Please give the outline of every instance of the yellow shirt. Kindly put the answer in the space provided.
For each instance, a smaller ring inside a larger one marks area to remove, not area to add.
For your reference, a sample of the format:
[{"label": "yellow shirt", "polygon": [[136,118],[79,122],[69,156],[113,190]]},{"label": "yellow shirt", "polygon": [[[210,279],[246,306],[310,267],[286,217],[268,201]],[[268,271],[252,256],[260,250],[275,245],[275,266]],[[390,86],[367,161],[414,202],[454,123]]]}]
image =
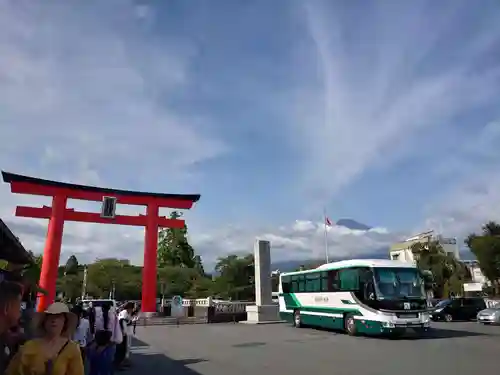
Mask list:
[{"label": "yellow shirt", "polygon": [[[43,354],[41,346],[44,344],[39,340],[35,339],[26,342],[19,350],[10,363],[6,371],[6,375],[44,375],[46,372],[46,359]],[[55,360],[53,362],[51,375],[84,375],[84,368],[80,350],[77,343],[70,341]]]}]

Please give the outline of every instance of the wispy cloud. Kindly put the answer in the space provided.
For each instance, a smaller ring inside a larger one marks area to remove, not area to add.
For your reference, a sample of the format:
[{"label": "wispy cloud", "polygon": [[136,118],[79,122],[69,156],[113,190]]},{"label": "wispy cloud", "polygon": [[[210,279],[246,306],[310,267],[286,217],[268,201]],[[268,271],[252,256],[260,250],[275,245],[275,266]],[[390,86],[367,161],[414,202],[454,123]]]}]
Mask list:
[{"label": "wispy cloud", "polygon": [[28,1],[5,1],[0,2],[0,72],[2,113],[0,119],[4,144],[1,155],[4,168],[16,167],[28,158],[34,171],[44,164],[44,172],[59,179],[63,168],[72,180],[82,177],[74,173],[82,168],[84,176],[89,170],[100,171],[105,179],[111,176],[116,180],[118,176],[113,169],[126,163],[130,174],[143,175],[172,172],[172,176],[180,177],[181,170],[205,159],[216,157],[225,151],[226,146],[219,140],[203,131],[205,120],[194,113],[193,117],[181,115],[164,103],[165,96],[172,96],[189,82],[190,62],[196,51],[182,40],[156,41],[144,23],[144,19],[151,16],[143,6],[137,8],[132,1],[117,1],[74,3],[55,1],[39,4]]},{"label": "wispy cloud", "polygon": [[304,18],[311,40],[309,55],[302,60],[310,69],[308,89],[299,98],[299,111],[295,122],[304,149],[306,177],[304,189],[318,191],[317,199],[327,201],[365,172],[381,166],[387,166],[404,157],[417,158],[422,151],[422,142],[433,144],[433,133],[461,131],[457,118],[497,102],[500,91],[500,66],[487,60],[499,45],[500,31],[499,12],[473,9],[465,3],[453,2],[442,2],[439,7],[429,2],[405,2],[391,5],[373,2],[368,8],[358,3],[308,2],[304,7]]},{"label": "wispy cloud", "polygon": [[488,221],[493,220],[500,221],[500,153],[498,147],[500,140],[500,121],[493,121],[478,131],[476,136],[466,141],[452,152],[437,165],[434,171],[434,176],[437,180],[450,182],[450,187],[441,191],[435,200],[426,207],[427,219],[425,223],[427,227],[441,228],[445,232],[455,236],[464,236],[473,231],[478,231],[480,227]]},{"label": "wispy cloud", "polygon": [[[344,216],[385,227],[365,232],[335,227],[329,233],[332,251],[341,257],[367,254],[405,236],[384,228],[401,223],[399,230],[442,226],[448,233],[466,233],[486,220],[497,218],[499,162],[500,32],[500,6],[496,0],[483,0],[480,7],[467,1],[439,1],[359,2],[306,1],[286,6],[260,0],[244,6],[230,1],[193,8],[183,2],[157,2],[125,0],[73,2],[54,0],[40,4],[25,0],[0,0],[0,160],[2,169],[60,180],[112,187],[165,192],[200,192],[203,200],[187,217],[195,249],[212,262],[221,254],[251,251],[255,237],[272,239],[275,259],[313,257],[323,254],[323,234],[318,219],[325,204],[336,218]],[[143,230],[67,223],[63,252],[78,253],[87,261],[111,252],[142,262]],[[29,247],[41,252],[45,222],[10,218],[16,204],[50,204],[49,199],[11,196],[6,185],[0,185],[0,214],[9,220]],[[98,211],[97,204],[72,202],[75,208]],[[392,200],[417,202],[408,210]],[[119,208],[137,214],[142,208]]]}]

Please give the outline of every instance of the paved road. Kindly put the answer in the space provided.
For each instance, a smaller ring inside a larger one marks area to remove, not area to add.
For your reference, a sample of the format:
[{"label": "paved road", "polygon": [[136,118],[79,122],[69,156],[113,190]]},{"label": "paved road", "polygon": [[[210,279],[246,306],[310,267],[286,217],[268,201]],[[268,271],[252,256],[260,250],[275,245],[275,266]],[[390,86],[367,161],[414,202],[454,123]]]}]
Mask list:
[{"label": "paved road", "polygon": [[326,374],[331,375],[409,375],[436,374],[443,375],[470,374],[482,371],[498,371],[500,363],[500,327],[484,326],[473,323],[435,323],[436,332],[432,338],[391,340],[348,336],[340,333],[305,328],[296,329],[284,324],[255,326],[239,324],[188,325],[179,327],[167,326],[145,327],[138,328],[133,354],[134,368],[125,374],[143,375],[152,371],[159,374],[192,375],[254,375],[258,373],[282,375]]}]

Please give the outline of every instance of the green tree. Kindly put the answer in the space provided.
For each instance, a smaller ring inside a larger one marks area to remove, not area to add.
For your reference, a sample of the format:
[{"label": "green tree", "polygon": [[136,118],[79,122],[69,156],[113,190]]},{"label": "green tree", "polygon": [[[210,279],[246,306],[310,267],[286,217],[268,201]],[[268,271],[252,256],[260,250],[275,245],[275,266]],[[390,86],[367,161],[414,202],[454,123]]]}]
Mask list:
[{"label": "green tree", "polygon": [[[160,230],[159,234],[158,251],[158,267],[173,266],[191,268],[199,267],[192,247],[189,243],[187,237],[187,227],[185,224],[184,227],[179,229],[173,228],[167,228]],[[173,211],[170,216],[171,219],[178,219],[182,216],[178,211]],[[198,260],[201,266],[201,257]]]},{"label": "green tree", "polygon": [[64,274],[67,275],[76,275],[78,272],[79,264],[77,259],[75,255],[71,255],[68,259],[65,266]]},{"label": "green tree", "polygon": [[470,234],[465,241],[465,243],[476,257],[483,275],[492,283],[495,295],[500,295],[500,225],[495,222],[489,222],[483,226],[481,234]]},{"label": "green tree", "polygon": [[242,257],[235,255],[230,255],[224,258],[219,258],[215,268],[216,273],[219,275],[215,280],[214,287],[214,291],[220,296],[224,298],[229,298],[237,300],[250,300],[255,298],[254,269],[254,258],[252,254]]},{"label": "green tree", "polygon": [[163,267],[158,269],[158,277],[159,281],[158,286],[158,293],[170,298],[175,295],[187,296],[188,292],[192,287],[194,281],[200,276],[195,269],[192,268],[168,266]]},{"label": "green tree", "polygon": [[83,274],[68,274],[58,279],[56,285],[56,289],[58,293],[62,293],[66,301],[75,301],[75,299],[81,296],[82,290]]},{"label": "green tree", "polygon": [[457,295],[461,295],[463,291],[463,284],[467,276],[467,270],[465,266],[455,258],[454,254],[447,254],[438,241],[430,241],[425,243],[421,242],[412,245],[412,251],[417,261],[417,267],[422,270],[429,271],[432,273],[434,283],[433,288],[434,295],[438,298],[444,298],[448,297],[452,294]]},{"label": "green tree", "polygon": [[88,275],[87,290],[88,294],[94,297],[107,298],[114,287],[115,299],[133,299],[128,297],[132,287],[136,296],[140,289],[140,281],[141,273],[139,267],[132,266],[128,260],[111,258],[100,259],[88,266]]},{"label": "green tree", "polygon": [[206,276],[201,256],[197,255],[195,255],[194,258],[194,267],[193,267],[199,275]]},{"label": "green tree", "polygon": [[24,272],[24,277],[28,280],[30,284],[35,285],[37,285],[39,282],[41,270],[43,259],[42,255],[35,255],[30,251],[29,251],[32,256],[34,260],[34,262],[27,267]]}]

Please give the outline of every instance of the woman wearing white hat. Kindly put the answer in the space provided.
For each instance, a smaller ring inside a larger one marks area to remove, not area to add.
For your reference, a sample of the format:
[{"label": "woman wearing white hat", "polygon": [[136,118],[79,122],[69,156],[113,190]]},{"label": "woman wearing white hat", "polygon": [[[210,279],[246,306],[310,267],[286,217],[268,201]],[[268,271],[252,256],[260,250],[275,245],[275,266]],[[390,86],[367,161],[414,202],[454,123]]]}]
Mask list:
[{"label": "woman wearing white hat", "polygon": [[33,318],[33,323],[40,338],[34,339],[26,342],[12,360],[5,375],[84,375],[84,368],[80,350],[78,344],[70,340],[77,326],[77,316],[71,313],[68,308],[64,303],[56,302],[49,306],[45,312],[36,314]]}]

